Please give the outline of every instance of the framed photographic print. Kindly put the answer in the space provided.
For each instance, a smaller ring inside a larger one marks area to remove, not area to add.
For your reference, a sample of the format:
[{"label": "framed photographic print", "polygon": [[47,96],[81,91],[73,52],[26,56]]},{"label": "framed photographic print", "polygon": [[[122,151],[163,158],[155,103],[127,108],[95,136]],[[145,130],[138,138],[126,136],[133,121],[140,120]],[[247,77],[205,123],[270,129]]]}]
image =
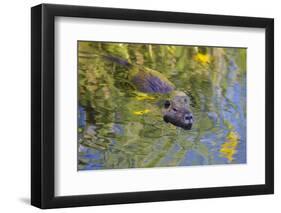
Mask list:
[{"label": "framed photographic print", "polygon": [[51,208],[145,202],[249,195],[272,194],[274,189],[274,20],[269,18],[260,18],[138,10],[42,4],[31,8],[32,67],[32,111],[31,204],[41,208]]}]

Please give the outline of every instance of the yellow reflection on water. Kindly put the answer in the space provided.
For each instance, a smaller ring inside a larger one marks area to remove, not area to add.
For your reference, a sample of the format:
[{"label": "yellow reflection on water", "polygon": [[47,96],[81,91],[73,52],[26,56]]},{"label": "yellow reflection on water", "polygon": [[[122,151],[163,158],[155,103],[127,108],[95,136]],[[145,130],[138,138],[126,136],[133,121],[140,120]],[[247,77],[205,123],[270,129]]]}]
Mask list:
[{"label": "yellow reflection on water", "polygon": [[236,150],[239,140],[239,136],[237,132],[231,131],[227,134],[226,140],[221,146],[220,150],[221,156],[227,158],[229,162],[231,162],[235,159],[233,158],[234,154],[238,151]]}]

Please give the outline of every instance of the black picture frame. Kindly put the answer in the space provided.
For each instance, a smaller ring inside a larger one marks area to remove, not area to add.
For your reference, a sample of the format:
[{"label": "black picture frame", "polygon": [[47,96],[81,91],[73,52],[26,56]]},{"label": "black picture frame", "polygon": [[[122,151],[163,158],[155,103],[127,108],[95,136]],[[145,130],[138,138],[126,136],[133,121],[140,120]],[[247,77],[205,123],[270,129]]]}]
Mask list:
[{"label": "black picture frame", "polygon": [[[31,8],[31,98],[31,124],[31,204],[37,207],[45,209],[50,208],[71,207],[97,205],[131,203],[175,200],[205,198],[215,198],[220,197],[270,194],[274,193],[274,20],[269,18],[244,17],[171,12],[107,8],[97,7],[74,6],[46,4],[42,4]],[[257,185],[235,186],[215,187],[211,188],[185,189],[121,193],[65,196],[56,197],[54,194],[55,184],[54,156],[55,146],[55,108],[54,61],[55,57],[54,50],[54,24],[55,18],[60,16],[67,17],[94,18],[117,20],[125,20],[170,23],[194,24],[205,25],[230,26],[257,28],[261,28],[265,29],[266,35],[265,62],[266,60],[265,70],[266,76],[265,80],[266,86],[266,121],[265,154],[265,184]]]}]

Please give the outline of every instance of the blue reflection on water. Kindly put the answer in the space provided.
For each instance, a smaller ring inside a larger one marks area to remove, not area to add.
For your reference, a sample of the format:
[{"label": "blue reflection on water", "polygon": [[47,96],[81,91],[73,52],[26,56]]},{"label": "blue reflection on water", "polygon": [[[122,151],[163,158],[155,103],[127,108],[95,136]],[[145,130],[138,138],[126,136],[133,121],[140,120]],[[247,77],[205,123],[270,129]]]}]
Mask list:
[{"label": "blue reflection on water", "polygon": [[207,159],[195,150],[188,150],[184,158],[179,165],[184,166],[200,165],[204,165],[208,164],[208,163]]}]

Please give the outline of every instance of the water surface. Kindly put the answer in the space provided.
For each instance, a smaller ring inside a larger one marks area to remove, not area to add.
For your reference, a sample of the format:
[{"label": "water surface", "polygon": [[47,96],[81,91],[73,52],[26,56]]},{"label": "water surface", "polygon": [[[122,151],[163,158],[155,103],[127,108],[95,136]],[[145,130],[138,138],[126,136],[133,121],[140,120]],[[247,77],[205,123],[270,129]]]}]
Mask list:
[{"label": "water surface", "polygon": [[[79,62],[78,73],[79,77],[78,90],[79,97],[78,110],[78,170],[109,169],[138,168],[177,166],[232,164],[246,163],[246,48],[219,48],[205,47],[160,45],[87,42],[79,41],[78,62]],[[134,89],[129,79],[130,72],[124,67],[107,61],[100,56],[105,54],[110,55],[116,55],[133,63],[159,71],[167,77],[175,86],[177,90],[185,92],[190,97],[192,110],[195,120],[192,130],[184,130],[163,121],[161,108],[166,95],[142,93]]]}]

